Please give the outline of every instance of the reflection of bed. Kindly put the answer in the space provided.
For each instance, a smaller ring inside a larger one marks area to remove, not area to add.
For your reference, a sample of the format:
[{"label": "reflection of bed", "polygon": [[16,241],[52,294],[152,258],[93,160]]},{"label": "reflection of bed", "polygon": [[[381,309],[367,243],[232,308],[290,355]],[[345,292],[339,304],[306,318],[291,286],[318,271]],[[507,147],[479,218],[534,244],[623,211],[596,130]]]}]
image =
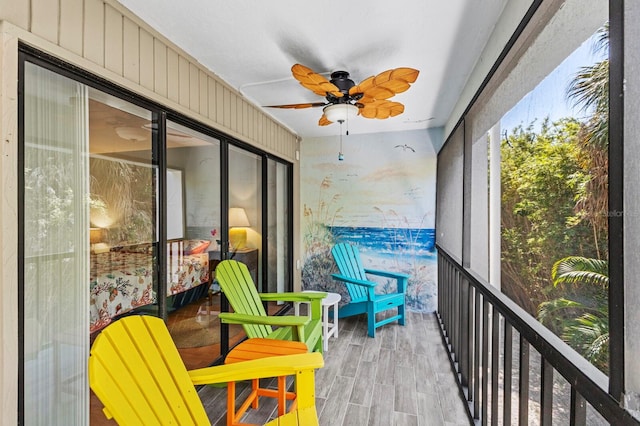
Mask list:
[{"label": "reflection of bed", "polygon": [[[135,308],[156,302],[157,295],[153,288],[154,270],[154,255],[150,246],[142,247],[138,246],[133,249],[124,249],[103,253],[91,254],[90,267],[90,333],[101,329],[112,321],[114,317],[127,312]],[[167,272],[167,295],[177,295],[209,281],[208,252],[185,255],[183,251],[172,249],[172,243],[168,251]]]}]

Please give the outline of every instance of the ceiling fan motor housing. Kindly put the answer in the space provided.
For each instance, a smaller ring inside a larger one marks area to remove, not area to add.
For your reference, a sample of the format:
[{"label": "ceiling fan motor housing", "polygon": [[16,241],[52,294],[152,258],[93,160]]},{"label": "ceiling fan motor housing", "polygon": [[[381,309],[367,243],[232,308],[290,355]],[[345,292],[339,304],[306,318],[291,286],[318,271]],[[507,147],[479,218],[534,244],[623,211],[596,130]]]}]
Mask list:
[{"label": "ceiling fan motor housing", "polygon": [[355,85],[354,81],[349,78],[349,73],[345,71],[336,71],[331,74],[331,78],[330,82],[336,86],[342,92],[344,96],[339,98],[329,93],[325,96],[330,103],[352,103],[352,101],[356,101],[362,97],[362,95],[358,94],[355,96],[349,96],[349,90]]}]

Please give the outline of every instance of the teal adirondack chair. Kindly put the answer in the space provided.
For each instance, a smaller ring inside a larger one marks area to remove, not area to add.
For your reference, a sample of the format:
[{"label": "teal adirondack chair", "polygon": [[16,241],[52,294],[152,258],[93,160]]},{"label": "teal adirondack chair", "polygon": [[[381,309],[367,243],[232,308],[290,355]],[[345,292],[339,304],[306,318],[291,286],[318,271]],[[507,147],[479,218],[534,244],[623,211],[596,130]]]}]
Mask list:
[{"label": "teal adirondack chair", "polygon": [[[326,293],[259,293],[245,264],[234,260],[224,260],[216,266],[216,279],[234,311],[233,313],[220,313],[219,317],[222,323],[241,324],[249,338],[264,338],[299,341],[306,344],[310,352],[322,352],[323,345],[322,334],[321,301],[326,297]],[[306,302],[310,304],[310,316],[268,316],[262,303],[264,301]]]},{"label": "teal adirondack chair", "polygon": [[[375,337],[375,329],[381,326],[397,320],[401,326],[405,324],[405,294],[409,275],[405,274],[367,269],[363,267],[357,246],[346,243],[335,244],[332,250],[332,254],[341,274],[331,274],[334,279],[345,284],[351,299],[350,303],[339,308],[338,318],[347,317],[366,313],[368,324],[368,337]],[[375,294],[376,282],[369,281],[367,274],[395,279],[397,284],[396,292],[385,294]],[[396,308],[398,313],[376,322],[376,313]]]}]

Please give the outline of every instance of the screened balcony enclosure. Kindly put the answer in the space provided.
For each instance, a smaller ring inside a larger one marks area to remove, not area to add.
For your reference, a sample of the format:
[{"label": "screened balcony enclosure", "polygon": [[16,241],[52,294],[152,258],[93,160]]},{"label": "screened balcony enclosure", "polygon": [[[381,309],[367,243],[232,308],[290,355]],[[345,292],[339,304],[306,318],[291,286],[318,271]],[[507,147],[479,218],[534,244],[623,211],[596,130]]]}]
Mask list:
[{"label": "screened balcony enclosure", "polygon": [[[640,425],[640,249],[640,143],[640,2],[616,0],[505,0],[503,13],[447,119],[432,127],[404,131],[316,137],[300,135],[214,75],[148,27],[139,27],[119,1],[83,0],[83,15],[97,13],[106,26],[97,32],[121,31],[128,52],[106,49],[100,64],[64,53],[65,47],[39,43],[39,35],[9,23],[0,27],[16,57],[0,52],[0,58],[17,69],[0,77],[4,89],[17,81],[15,106],[0,91],[0,108],[16,124],[15,151],[16,177],[3,179],[1,222],[15,224],[15,234],[3,232],[2,257],[14,277],[0,278],[2,332],[0,393],[3,397],[0,424],[110,424],[89,385],[87,363],[92,343],[105,327],[125,316],[143,314],[163,318],[188,370],[218,364],[247,336],[240,325],[221,324],[219,313],[233,311],[215,278],[217,263],[230,258],[244,262],[259,293],[288,293],[314,289],[348,295],[331,274],[338,271],[329,251],[338,243],[358,244],[365,268],[407,274],[406,325],[391,322],[377,329],[375,338],[367,337],[367,315],[340,319],[338,337],[329,339],[323,367],[315,372],[315,395],[320,425]],[[202,386],[197,390],[213,425],[226,425],[227,388]],[[258,410],[249,409],[243,422],[261,424],[276,417],[276,400],[263,399]],[[144,66],[166,93],[159,93],[142,70],[119,62],[145,50]],[[291,303],[265,302],[268,315],[294,315]],[[379,277],[376,293],[392,293],[396,284]],[[128,75],[113,77],[115,64],[141,81],[129,84]],[[250,386],[242,382],[237,388],[240,402]],[[378,322],[396,312],[376,313]],[[37,29],[42,13],[31,24]]]}]

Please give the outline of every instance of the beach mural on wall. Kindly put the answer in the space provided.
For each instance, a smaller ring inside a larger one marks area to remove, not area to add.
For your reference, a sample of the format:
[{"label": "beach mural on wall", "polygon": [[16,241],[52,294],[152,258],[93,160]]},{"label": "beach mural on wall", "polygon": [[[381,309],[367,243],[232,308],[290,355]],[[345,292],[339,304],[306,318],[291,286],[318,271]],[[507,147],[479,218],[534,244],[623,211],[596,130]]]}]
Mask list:
[{"label": "beach mural on wall", "polygon": [[[349,300],[344,286],[331,278],[331,273],[338,272],[330,252],[334,243],[347,242],[358,245],[365,268],[402,272],[410,275],[405,304],[410,311],[433,312],[437,306],[437,268],[435,248],[435,229],[436,154],[431,140],[441,138],[441,130],[422,130],[404,132],[344,136],[341,150],[339,138],[308,138],[301,143],[301,190],[303,254],[302,285],[304,290],[321,290],[341,293],[344,303]],[[395,282],[381,278],[369,277],[379,282],[376,292],[394,291]],[[338,160],[338,151],[343,153],[344,160]]]}]

